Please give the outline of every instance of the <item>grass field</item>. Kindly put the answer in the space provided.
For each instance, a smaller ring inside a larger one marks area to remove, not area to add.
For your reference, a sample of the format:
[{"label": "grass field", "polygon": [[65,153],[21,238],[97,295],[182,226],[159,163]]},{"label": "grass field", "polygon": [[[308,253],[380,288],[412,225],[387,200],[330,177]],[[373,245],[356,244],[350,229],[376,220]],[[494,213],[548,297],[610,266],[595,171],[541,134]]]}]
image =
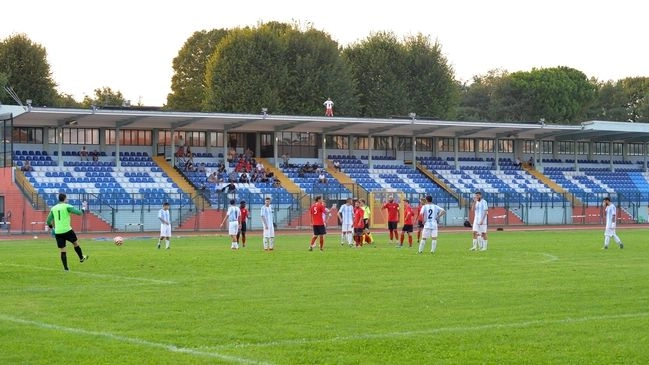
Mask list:
[{"label": "grass field", "polygon": [[55,244],[51,239],[0,241],[0,364],[573,364],[646,364],[649,358],[649,251],[644,230],[618,230],[626,248],[602,250],[602,231],[491,232],[488,252],[469,252],[470,232],[441,233],[437,253],[417,255],[415,247],[398,249],[387,244],[385,236],[377,235],[377,246],[354,249],[340,246],[338,234],[329,234],[325,252],[307,252],[307,236],[279,236],[274,252],[263,252],[259,236],[251,235],[247,248],[232,252],[227,236],[174,238],[171,250],[155,250],[155,239],[130,239],[120,248],[108,241],[82,240],[82,247],[91,260],[80,264],[70,248],[70,273],[63,273]]}]

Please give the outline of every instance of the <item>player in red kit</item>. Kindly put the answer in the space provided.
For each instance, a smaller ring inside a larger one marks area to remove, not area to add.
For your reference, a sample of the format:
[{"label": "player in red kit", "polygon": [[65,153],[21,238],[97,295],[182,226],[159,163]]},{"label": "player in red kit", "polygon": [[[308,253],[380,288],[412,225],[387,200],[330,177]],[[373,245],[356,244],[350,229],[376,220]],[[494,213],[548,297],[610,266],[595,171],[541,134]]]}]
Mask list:
[{"label": "player in red kit", "polygon": [[398,234],[397,227],[399,219],[399,204],[394,202],[394,198],[392,196],[388,198],[388,202],[383,205],[382,209],[386,209],[388,213],[388,227],[389,231],[390,243],[392,244],[396,242],[399,236]]},{"label": "player in red kit", "polygon": [[353,220],[354,234],[354,239],[356,247],[362,247],[363,243],[363,239],[365,228],[364,216],[365,212],[363,208],[360,207],[360,203],[358,200],[354,202]]},{"label": "player in red kit", "polygon": [[400,244],[396,247],[402,247],[404,239],[406,232],[408,235],[408,239],[409,247],[412,247],[412,241],[413,223],[415,214],[408,200],[404,198],[404,223],[401,234],[400,239]]},{"label": "player in red kit", "polygon": [[315,241],[319,236],[319,242],[320,250],[322,251],[324,247],[324,237],[326,234],[326,229],[324,221],[324,217],[326,212],[326,209],[322,201],[322,197],[318,195],[315,199],[315,203],[309,208],[313,227],[313,236],[310,243],[309,251],[312,251],[315,246]]},{"label": "player in red kit", "polygon": [[249,212],[246,207],[246,202],[241,200],[240,205],[239,230],[236,237],[238,244],[241,237],[242,247],[246,247],[246,238],[247,224],[247,220],[249,217]]}]

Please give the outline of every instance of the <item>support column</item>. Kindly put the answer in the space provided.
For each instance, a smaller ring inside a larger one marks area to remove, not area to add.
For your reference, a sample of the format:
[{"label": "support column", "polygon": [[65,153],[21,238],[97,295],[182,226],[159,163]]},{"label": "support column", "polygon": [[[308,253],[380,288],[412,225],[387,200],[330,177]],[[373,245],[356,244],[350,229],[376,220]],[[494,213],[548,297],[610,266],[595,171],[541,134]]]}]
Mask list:
[{"label": "support column", "polygon": [[322,135],[322,161],[321,161],[323,168],[326,168],[327,153],[326,146],[326,135],[324,132]]},{"label": "support column", "polygon": [[273,150],[274,166],[279,169],[280,167],[280,165],[278,159],[278,145],[279,141],[278,132],[273,132],[274,143],[273,146]]},{"label": "support column", "polygon": [[496,171],[498,171],[500,170],[499,165],[499,139],[496,137],[494,141],[495,161],[495,167]]},{"label": "support column", "polygon": [[61,167],[65,164],[64,163],[62,156],[62,146],[63,142],[62,127],[60,127],[60,126],[56,128],[56,132],[58,156],[58,166]]},{"label": "support column", "polygon": [[613,142],[611,141],[609,141],[609,161],[610,171],[613,172],[615,171],[613,161]]},{"label": "support column", "polygon": [[227,171],[229,168],[229,164],[227,160],[228,154],[228,145],[229,141],[228,134],[228,130],[224,128],[223,133],[223,163]]},{"label": "support column", "polygon": [[121,164],[120,147],[121,140],[120,135],[120,129],[118,126],[115,131],[115,162],[117,170],[121,169]]},{"label": "support column", "polygon": [[459,170],[459,147],[458,145],[459,139],[460,138],[456,137],[454,139],[454,168],[457,170]]},{"label": "support column", "polygon": [[373,161],[372,157],[373,145],[373,138],[370,134],[368,137],[368,166],[371,170],[373,167]]},{"label": "support column", "polygon": [[417,161],[416,156],[417,158],[416,151],[416,137],[414,136],[411,137],[412,153],[412,166],[413,170],[416,170],[416,165]]}]

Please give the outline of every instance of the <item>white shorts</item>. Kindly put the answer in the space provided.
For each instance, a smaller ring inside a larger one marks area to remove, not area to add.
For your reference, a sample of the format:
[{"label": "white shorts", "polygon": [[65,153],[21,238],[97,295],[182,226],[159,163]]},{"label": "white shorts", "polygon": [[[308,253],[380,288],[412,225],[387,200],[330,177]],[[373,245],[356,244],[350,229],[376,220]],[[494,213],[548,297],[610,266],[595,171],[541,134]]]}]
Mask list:
[{"label": "white shorts", "polygon": [[274,233],[274,227],[271,223],[270,225],[263,229],[263,238],[274,238],[275,234]]},{"label": "white shorts", "polygon": [[228,229],[229,235],[235,235],[238,233],[239,229],[239,222],[237,221],[233,221],[228,223]]},{"label": "white shorts", "polygon": [[484,224],[478,224],[477,220],[476,222],[475,220],[472,227],[472,231],[474,232],[483,233],[487,233],[487,227],[488,227],[486,223]]},{"label": "white shorts", "polygon": [[428,228],[424,227],[422,233],[422,238],[425,239],[432,238],[436,238],[438,235],[438,229],[436,228]]},{"label": "white shorts", "polygon": [[349,223],[350,224],[342,224],[342,232],[353,232],[353,224]]},{"label": "white shorts", "polygon": [[605,229],[604,236],[615,236],[616,234],[616,230],[615,228],[611,228],[607,226]]},{"label": "white shorts", "polygon": [[161,224],[160,231],[160,237],[171,237],[171,225]]}]

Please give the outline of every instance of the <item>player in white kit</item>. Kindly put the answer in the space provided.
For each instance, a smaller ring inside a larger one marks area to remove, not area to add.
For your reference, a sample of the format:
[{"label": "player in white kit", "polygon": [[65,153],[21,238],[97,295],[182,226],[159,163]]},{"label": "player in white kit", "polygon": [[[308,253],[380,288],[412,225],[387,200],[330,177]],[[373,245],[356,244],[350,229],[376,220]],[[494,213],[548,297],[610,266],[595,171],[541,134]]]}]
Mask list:
[{"label": "player in white kit", "polygon": [[265,251],[272,251],[274,248],[274,237],[275,239],[273,214],[274,214],[271,204],[271,198],[266,196],[264,205],[261,209],[261,217],[263,228],[263,247]]},{"label": "player in white kit", "polygon": [[239,219],[241,215],[240,208],[236,206],[236,202],[233,198],[230,202],[230,205],[226,214],[221,224],[222,227],[227,220],[228,222],[228,233],[230,237],[231,241],[231,249],[236,250],[240,249],[237,240],[237,236],[239,229]]},{"label": "player in white kit", "polygon": [[487,220],[488,206],[486,200],[482,199],[482,195],[480,191],[475,192],[472,204],[472,209],[474,212],[474,218],[472,228],[473,237],[471,251],[477,251],[475,250],[486,251],[487,249],[488,242],[487,231]]},{"label": "player in white kit", "polygon": [[603,249],[608,249],[611,236],[622,250],[624,246],[622,242],[616,233],[616,207],[611,201],[609,197],[605,197],[603,200],[603,205],[605,209],[605,223],[606,223],[604,235],[605,236]]},{"label": "player in white kit", "polygon": [[438,232],[438,219],[444,216],[447,213],[444,209],[432,203],[432,196],[426,196],[426,204],[420,208],[420,214],[423,220],[424,225],[421,239],[419,246],[418,253],[421,254],[424,250],[427,239],[431,237],[431,254],[436,251]]},{"label": "player in white kit", "polygon": [[164,202],[162,208],[158,213],[158,218],[161,222],[160,231],[160,236],[159,240],[156,247],[160,250],[162,241],[164,240],[166,249],[170,249],[171,226],[170,221],[170,213],[169,211],[170,205],[168,202]]},{"label": "player in white kit", "polygon": [[341,222],[341,245],[347,243],[350,247],[354,247],[353,236],[353,221],[354,207],[352,204],[352,198],[348,198],[345,204],[341,206],[338,212],[338,215]]}]

